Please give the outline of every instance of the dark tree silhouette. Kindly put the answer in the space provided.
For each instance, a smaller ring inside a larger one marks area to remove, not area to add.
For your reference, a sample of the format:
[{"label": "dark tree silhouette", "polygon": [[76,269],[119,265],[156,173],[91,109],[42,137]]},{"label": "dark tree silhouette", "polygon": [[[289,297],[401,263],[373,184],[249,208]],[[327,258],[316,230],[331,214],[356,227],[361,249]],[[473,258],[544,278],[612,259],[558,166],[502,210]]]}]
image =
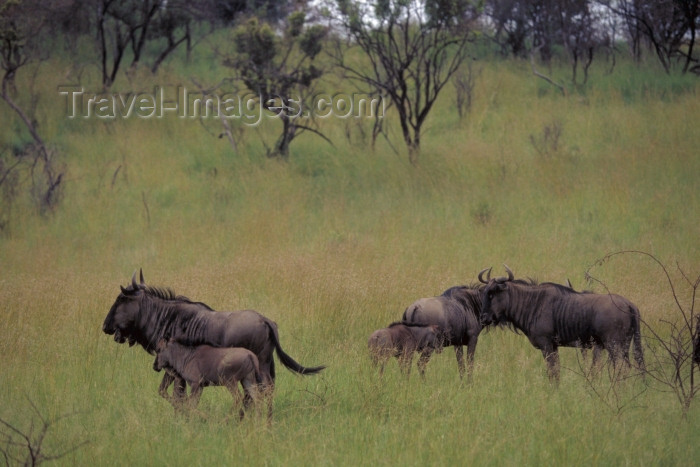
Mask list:
[{"label": "dark tree silhouette", "polygon": [[[337,0],[338,18],[344,31],[344,36],[338,37],[331,52],[335,62],[344,72],[346,77],[369,88],[367,92],[388,97],[398,113],[403,138],[408,150],[410,163],[417,164],[423,126],[440,92],[468,56],[467,46],[473,34],[472,22],[478,15],[478,9],[467,0],[444,0],[433,2],[418,0],[382,0],[371,2],[354,2],[350,0]],[[366,61],[356,61],[353,48],[359,48]]]}]

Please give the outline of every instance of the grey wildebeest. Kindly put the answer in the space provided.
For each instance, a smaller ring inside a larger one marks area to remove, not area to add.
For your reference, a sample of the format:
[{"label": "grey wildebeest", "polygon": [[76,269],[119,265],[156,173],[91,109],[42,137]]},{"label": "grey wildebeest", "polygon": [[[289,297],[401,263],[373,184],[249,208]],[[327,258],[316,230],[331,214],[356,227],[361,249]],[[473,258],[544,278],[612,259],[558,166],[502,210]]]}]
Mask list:
[{"label": "grey wildebeest", "polygon": [[392,357],[397,357],[400,370],[409,376],[414,352],[421,352],[418,365],[421,376],[424,377],[425,365],[433,351],[440,352],[442,348],[442,337],[437,325],[423,325],[401,322],[394,322],[387,327],[374,331],[369,338],[368,345],[373,364],[380,367],[380,374],[383,374],[386,362]]},{"label": "grey wildebeest", "polygon": [[[478,285],[453,286],[438,296],[419,299],[405,309],[401,320],[408,323],[427,325],[437,325],[443,336],[443,346],[454,346],[460,377],[463,378],[465,371],[465,366],[463,356],[463,346],[467,345],[467,354],[468,376],[472,375],[474,353],[482,326],[479,317],[482,302],[481,293],[482,286]],[[429,355],[425,360],[424,364],[428,363]]]},{"label": "grey wildebeest", "polygon": [[[130,346],[140,344],[150,355],[155,352],[157,343],[162,339],[168,340],[172,338],[185,345],[210,345],[214,347],[243,347],[253,352],[259,360],[260,372],[265,390],[271,393],[274,386],[275,372],[273,354],[275,350],[281,362],[290,370],[300,374],[308,375],[320,372],[326,366],[304,367],[283,351],[279,340],[277,324],[254,310],[216,312],[204,303],[192,301],[183,296],[176,295],[169,289],[146,286],[141,272],[140,283],[136,283],[136,274],[132,277],[131,284],[121,290],[104,321],[102,330],[107,334],[114,335],[115,342],[122,343],[128,341]],[[167,388],[176,379],[167,372],[163,377],[159,390],[160,394],[167,398]],[[174,393],[174,397],[182,397],[184,393],[184,381],[179,378]]]},{"label": "grey wildebeest", "polygon": [[240,419],[244,417],[244,409],[248,409],[252,403],[259,403],[259,386],[262,382],[258,359],[254,353],[247,349],[239,347],[214,347],[207,345],[202,345],[194,347],[182,345],[172,339],[168,341],[161,339],[156,347],[156,358],[153,365],[154,370],[159,371],[165,369],[176,374],[190,385],[190,395],[187,401],[191,408],[197,407],[203,388],[209,386],[225,386],[234,397],[234,409],[241,405],[241,397],[238,387],[239,382],[244,390],[243,406],[240,410]]},{"label": "grey wildebeest", "polygon": [[629,347],[633,341],[635,359],[639,368],[644,369],[640,330],[640,316],[638,308],[624,297],[613,294],[596,294],[588,292],[577,292],[568,287],[553,283],[533,284],[520,280],[515,280],[512,271],[506,266],[508,277],[490,279],[487,283],[480,275],[480,280],[485,284],[480,318],[484,325],[496,324],[509,325],[525,334],[533,346],[541,351],[547,363],[550,378],[559,381],[559,364],[558,347],[594,347],[594,365],[600,348],[607,349],[610,361],[615,365],[621,356],[629,367]]}]

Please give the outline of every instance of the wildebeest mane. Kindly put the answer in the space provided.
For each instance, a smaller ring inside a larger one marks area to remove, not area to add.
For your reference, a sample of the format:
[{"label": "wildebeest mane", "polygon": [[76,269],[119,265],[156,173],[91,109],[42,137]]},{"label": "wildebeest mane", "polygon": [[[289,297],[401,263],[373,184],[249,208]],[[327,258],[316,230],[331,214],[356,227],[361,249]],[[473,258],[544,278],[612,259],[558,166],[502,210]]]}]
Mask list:
[{"label": "wildebeest mane", "polygon": [[484,285],[473,283],[468,285],[454,286],[444,291],[441,295],[444,297],[452,299],[460,303],[465,311],[471,312],[478,320],[482,304],[480,292]]},{"label": "wildebeest mane", "polygon": [[516,283],[525,285],[536,286],[546,286],[553,287],[563,292],[590,294],[594,292],[588,290],[584,290],[578,291],[569,286],[562,284],[551,282],[540,282],[535,278],[528,278],[522,279],[517,279],[509,282]]},{"label": "wildebeest mane", "polygon": [[165,287],[160,287],[143,285],[141,289],[146,294],[153,297],[168,301],[174,301],[185,302],[191,304],[203,306],[211,311],[215,311],[210,306],[202,302],[196,302],[191,300],[187,297],[182,295],[177,295],[172,289]]},{"label": "wildebeest mane", "polygon": [[140,335],[135,339],[141,343],[146,351],[153,354],[157,344],[162,339],[168,340],[172,337],[179,335],[186,329],[189,333],[196,333],[201,327],[206,326],[204,313],[215,312],[212,308],[201,302],[195,302],[183,296],[175,294],[172,289],[152,286],[142,286],[144,294],[140,297],[141,305],[147,316],[147,328],[151,331],[146,335]]}]

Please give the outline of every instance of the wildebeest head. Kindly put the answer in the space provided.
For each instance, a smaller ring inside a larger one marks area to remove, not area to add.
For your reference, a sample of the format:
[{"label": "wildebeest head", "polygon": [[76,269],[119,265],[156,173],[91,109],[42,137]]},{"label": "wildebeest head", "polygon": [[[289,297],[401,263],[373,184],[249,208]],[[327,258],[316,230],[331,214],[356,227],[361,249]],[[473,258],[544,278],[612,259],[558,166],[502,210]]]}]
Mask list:
[{"label": "wildebeest head", "polygon": [[156,356],[153,367],[155,371],[160,372],[164,368],[168,367],[169,363],[167,348],[168,348],[168,344],[165,339],[161,339],[156,346]]},{"label": "wildebeest head", "polygon": [[120,286],[121,292],[117,297],[103,323],[103,332],[109,335],[114,335],[114,340],[119,343],[124,343],[128,338],[130,347],[135,344],[134,329],[134,323],[138,315],[139,309],[138,299],[145,286],[142,270],[140,273],[140,283],[136,283],[136,273],[134,272],[131,283],[126,287]]},{"label": "wildebeest head", "polygon": [[[508,276],[490,279],[491,268],[485,269],[480,272],[478,277],[480,282],[486,284],[482,294],[482,307],[480,317],[481,323],[485,326],[493,324],[499,324],[504,311],[508,309],[510,296],[503,292],[507,290],[508,282],[514,280],[514,276],[508,266],[504,265]],[[483,273],[488,271],[487,279],[483,280]]]}]

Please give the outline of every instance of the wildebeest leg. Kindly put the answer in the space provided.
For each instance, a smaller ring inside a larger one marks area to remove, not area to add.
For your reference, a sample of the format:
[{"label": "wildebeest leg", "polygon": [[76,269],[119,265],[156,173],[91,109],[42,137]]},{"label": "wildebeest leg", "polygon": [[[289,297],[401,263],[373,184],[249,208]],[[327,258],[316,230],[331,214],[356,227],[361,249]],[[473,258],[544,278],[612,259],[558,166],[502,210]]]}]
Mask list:
[{"label": "wildebeest leg", "polygon": [[420,357],[418,361],[418,367],[421,378],[425,381],[425,370],[428,363],[431,357],[432,353],[432,348],[425,348],[421,353]]},{"label": "wildebeest leg", "polygon": [[468,374],[467,372],[468,381],[471,382],[473,370],[474,362],[474,356],[477,343],[477,337],[471,337],[467,346],[467,368]]},{"label": "wildebeest leg", "polygon": [[392,356],[391,352],[388,352],[384,349],[380,348],[378,349],[371,349],[370,353],[372,365],[375,369],[378,368],[379,376],[382,377],[386,363]]},{"label": "wildebeest leg", "polygon": [[168,387],[172,384],[175,379],[175,377],[166,371],[163,376],[163,378],[159,386],[158,392],[160,396],[170,401],[170,397],[168,393]]},{"label": "wildebeest leg", "polygon": [[261,392],[269,402],[269,408],[268,417],[272,417],[272,396],[274,392],[275,373],[274,360],[270,354],[270,359],[267,361],[260,361],[259,367],[262,380],[261,388]]},{"label": "wildebeest leg", "polygon": [[459,373],[461,379],[463,378],[465,371],[465,367],[463,357],[463,347],[460,345],[455,345],[455,353],[458,365]]},{"label": "wildebeest leg", "polygon": [[385,366],[388,360],[388,359],[382,356],[379,359],[379,373],[380,377],[382,377],[384,372]]},{"label": "wildebeest leg", "polygon": [[238,409],[239,416],[239,420],[242,420],[244,417],[246,407],[246,403],[245,398],[247,396],[247,392],[245,386],[243,386],[243,381],[240,382],[243,387],[244,395],[242,400],[240,392],[238,388],[238,382],[235,378],[231,380],[226,382],[225,386],[229,391],[233,398],[233,403],[231,411],[234,412]]},{"label": "wildebeest leg", "polygon": [[[258,393],[258,387],[256,383],[255,377],[255,373],[252,372],[244,378],[241,382],[241,387],[242,385],[244,393],[243,404],[243,409],[247,412],[252,404],[255,408],[259,416],[260,410],[260,406],[259,401],[260,396]],[[243,418],[243,410],[241,413],[241,418]]]},{"label": "wildebeest leg", "polygon": [[410,374],[413,356],[413,351],[404,351],[397,357],[398,361],[401,371],[405,374],[407,378],[410,377]]},{"label": "wildebeest leg", "polygon": [[543,348],[542,353],[544,357],[548,367],[548,375],[551,380],[558,384],[560,375],[560,370],[558,350],[555,346],[550,348]]},{"label": "wildebeest leg", "polygon": [[191,391],[190,395],[188,399],[188,404],[190,408],[197,408],[201,395],[203,388],[199,383],[196,382],[191,385]]},{"label": "wildebeest leg", "polygon": [[[186,393],[186,384],[185,380],[167,370],[164,375],[158,390],[160,395],[171,403],[175,409],[181,409]],[[171,398],[168,393],[168,388],[174,381],[173,394]]]},{"label": "wildebeest leg", "polygon": [[601,361],[600,357],[603,349],[598,343],[594,343],[593,346],[591,370],[592,373],[597,374],[600,369]]},{"label": "wildebeest leg", "polygon": [[177,404],[181,404],[184,400],[186,396],[186,381],[182,378],[176,375],[173,380],[175,380],[173,390],[173,399]]},{"label": "wildebeest leg", "polygon": [[[623,375],[623,372],[628,370],[631,366],[629,359],[628,348],[625,348],[621,345],[615,342],[608,342],[605,346],[612,364],[614,378],[617,379]],[[622,357],[624,364],[623,368],[619,368],[620,357]]]}]

